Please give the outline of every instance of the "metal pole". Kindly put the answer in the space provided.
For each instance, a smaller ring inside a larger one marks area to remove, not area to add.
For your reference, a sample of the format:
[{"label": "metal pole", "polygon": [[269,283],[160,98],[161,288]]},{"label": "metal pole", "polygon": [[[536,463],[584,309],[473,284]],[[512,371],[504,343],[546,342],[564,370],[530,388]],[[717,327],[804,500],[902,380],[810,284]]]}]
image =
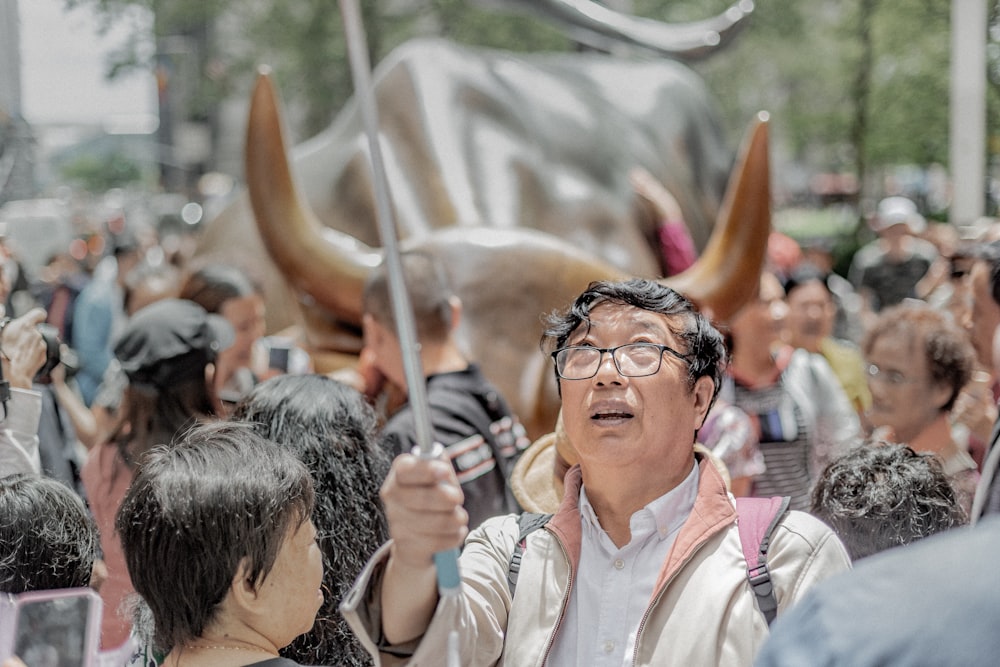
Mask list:
[{"label": "metal pole", "polygon": [[[412,307],[409,300],[402,268],[388,183],[379,142],[378,113],[371,78],[371,72],[364,29],[357,0],[340,0],[354,85],[367,136],[373,173],[378,228],[385,251],[384,259],[407,385],[408,400],[414,415],[417,446],[413,452],[422,458],[434,458],[440,455],[441,447],[433,442],[426,391],[426,382],[421,363]],[[457,560],[457,550],[435,554],[439,590],[442,595],[456,594],[461,591]]]}]

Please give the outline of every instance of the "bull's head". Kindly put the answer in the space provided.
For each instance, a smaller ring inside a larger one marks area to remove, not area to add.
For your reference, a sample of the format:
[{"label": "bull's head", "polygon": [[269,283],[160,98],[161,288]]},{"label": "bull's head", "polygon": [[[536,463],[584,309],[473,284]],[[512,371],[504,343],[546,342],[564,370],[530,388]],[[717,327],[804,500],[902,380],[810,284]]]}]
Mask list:
[{"label": "bull's head", "polygon": [[[567,304],[592,280],[623,278],[629,273],[561,238],[532,229],[479,226],[454,226],[405,237],[403,249],[418,249],[436,256],[449,268],[465,310],[459,336],[471,356],[482,364],[485,374],[497,383],[534,436],[551,430],[558,407],[551,371],[537,347],[541,330],[540,315]],[[308,340],[314,348],[357,352],[360,341],[349,336],[356,331],[362,315],[362,289],[367,273],[382,261],[381,250],[321,223],[297,189],[287,159],[277,99],[269,76],[260,75],[253,97],[248,131],[246,171],[251,202],[265,248],[304,304]],[[665,281],[720,317],[727,318],[752,294],[763,259],[769,227],[769,178],[766,118],[757,119],[743,147],[713,232],[698,262],[686,272]]]}]

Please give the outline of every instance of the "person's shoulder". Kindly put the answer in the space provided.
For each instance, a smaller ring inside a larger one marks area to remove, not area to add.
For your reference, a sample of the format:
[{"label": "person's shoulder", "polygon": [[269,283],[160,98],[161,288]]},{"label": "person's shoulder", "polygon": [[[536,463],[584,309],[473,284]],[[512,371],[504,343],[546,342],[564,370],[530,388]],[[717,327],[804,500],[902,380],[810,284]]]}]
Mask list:
[{"label": "person's shoulder", "polygon": [[797,510],[789,510],[786,515],[775,530],[775,539],[788,539],[801,540],[815,548],[827,543],[832,539],[839,544],[839,539],[831,528],[821,520],[806,512]]},{"label": "person's shoulder", "polygon": [[822,353],[814,353],[802,348],[796,348],[792,354],[786,368],[786,372],[794,373],[813,374],[819,369],[830,369],[829,363]]},{"label": "person's shoulder", "polygon": [[[479,552],[491,553],[490,558],[495,558],[500,561],[509,560],[513,555],[521,530],[521,525],[519,521],[520,514],[505,514],[488,518],[470,532],[463,549],[463,554],[467,552],[471,554]],[[543,529],[532,532],[544,533]]]},{"label": "person's shoulder", "polygon": [[814,516],[802,511],[790,510],[772,532],[768,554],[768,563],[784,598],[786,606],[800,599],[803,594],[819,582],[838,575],[851,568],[851,561],[844,545],[832,529]]},{"label": "person's shoulder", "polygon": [[912,254],[932,263],[939,255],[939,251],[935,245],[925,239],[913,237],[910,249]]},{"label": "person's shoulder", "polygon": [[855,253],[852,259],[852,266],[856,269],[866,269],[880,262],[885,255],[885,253],[881,246],[880,242],[876,239],[860,247]]},{"label": "person's shoulder", "polygon": [[[999,636],[994,631],[1000,616],[996,602],[1000,593],[1000,578],[995,576],[995,559],[1000,550],[1000,519],[989,525],[955,529],[863,559],[856,568],[822,582],[774,624],[770,640],[765,643],[755,663],[756,667],[780,667],[804,664],[847,664],[862,667],[887,664],[885,656],[895,656],[891,664],[936,664],[995,665]],[[940,618],[942,600],[949,600],[954,623],[928,625],[928,619]]]}]

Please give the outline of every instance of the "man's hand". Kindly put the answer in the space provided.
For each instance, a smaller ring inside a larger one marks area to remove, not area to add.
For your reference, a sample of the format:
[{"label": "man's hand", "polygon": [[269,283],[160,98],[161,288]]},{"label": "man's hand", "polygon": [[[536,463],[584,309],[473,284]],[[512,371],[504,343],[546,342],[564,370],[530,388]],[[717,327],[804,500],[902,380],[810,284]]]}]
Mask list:
[{"label": "man's hand", "polygon": [[396,458],[381,490],[392,543],[381,591],[383,634],[391,644],[405,643],[422,635],[429,624],[438,600],[433,554],[460,547],[468,532],[468,515],[462,506],[463,496],[451,463],[442,459],[421,459],[409,453]]},{"label": "man's hand", "polygon": [[409,453],[397,457],[381,489],[381,495],[385,508],[390,534],[394,541],[393,558],[402,565],[413,568],[433,567],[433,554],[461,546],[468,532],[468,515],[462,506],[464,497],[450,462],[442,459],[423,460]]},{"label": "man's hand", "polygon": [[47,348],[42,335],[37,329],[37,325],[45,321],[46,311],[37,307],[21,317],[11,320],[3,330],[0,339],[0,347],[4,376],[13,388],[31,389],[33,380],[39,369],[44,365],[47,355]]}]

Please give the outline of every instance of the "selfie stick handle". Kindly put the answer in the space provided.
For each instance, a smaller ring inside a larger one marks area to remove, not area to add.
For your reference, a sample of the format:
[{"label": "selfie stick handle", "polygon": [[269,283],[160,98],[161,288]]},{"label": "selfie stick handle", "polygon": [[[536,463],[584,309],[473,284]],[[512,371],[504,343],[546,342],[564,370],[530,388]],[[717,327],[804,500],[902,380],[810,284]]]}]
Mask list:
[{"label": "selfie stick handle", "polygon": [[[440,457],[443,447],[433,442],[426,391],[426,382],[421,363],[412,308],[405,285],[387,179],[379,141],[378,115],[372,82],[366,39],[357,0],[340,0],[355,91],[367,135],[373,175],[378,228],[385,251],[384,257],[387,273],[389,289],[401,350],[409,403],[413,411],[417,445],[413,452],[423,459]],[[441,595],[452,595],[460,593],[461,585],[457,559],[459,551],[455,549],[435,554],[434,560],[437,571],[438,587]]]}]

